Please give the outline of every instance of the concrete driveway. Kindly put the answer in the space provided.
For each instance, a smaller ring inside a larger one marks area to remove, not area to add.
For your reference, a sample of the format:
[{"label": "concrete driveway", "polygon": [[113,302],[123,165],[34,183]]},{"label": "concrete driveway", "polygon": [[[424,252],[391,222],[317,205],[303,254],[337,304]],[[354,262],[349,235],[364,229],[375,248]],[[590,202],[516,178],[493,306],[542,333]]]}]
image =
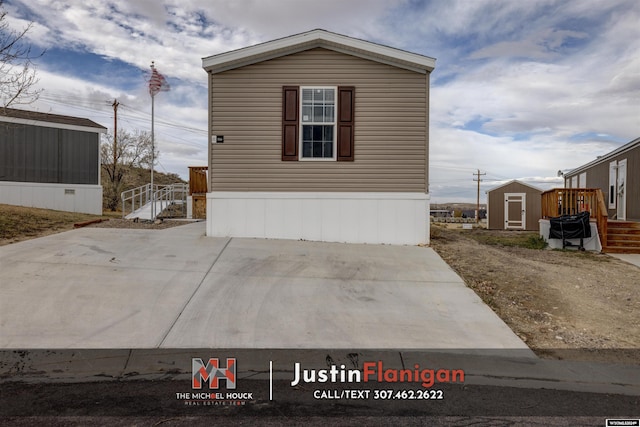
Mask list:
[{"label": "concrete driveway", "polygon": [[479,299],[431,248],[406,246],[360,245],[278,240],[209,238],[204,236],[205,223],[195,223],[164,230],[81,229],[0,247],[0,348],[282,348],[527,349],[526,345]]}]

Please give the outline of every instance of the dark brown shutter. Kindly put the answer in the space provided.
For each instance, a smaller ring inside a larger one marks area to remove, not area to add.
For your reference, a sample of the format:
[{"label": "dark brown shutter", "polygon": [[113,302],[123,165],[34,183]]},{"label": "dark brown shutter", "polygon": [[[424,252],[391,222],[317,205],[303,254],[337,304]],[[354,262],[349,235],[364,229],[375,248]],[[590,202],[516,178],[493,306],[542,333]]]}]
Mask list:
[{"label": "dark brown shutter", "polygon": [[337,161],[354,161],[354,105],[355,87],[338,87],[338,121],[337,125],[338,129],[337,138]]},{"label": "dark brown shutter", "polygon": [[299,101],[299,88],[296,86],[283,86],[282,123],[282,161],[294,161],[298,160],[298,151],[299,125],[298,121]]}]

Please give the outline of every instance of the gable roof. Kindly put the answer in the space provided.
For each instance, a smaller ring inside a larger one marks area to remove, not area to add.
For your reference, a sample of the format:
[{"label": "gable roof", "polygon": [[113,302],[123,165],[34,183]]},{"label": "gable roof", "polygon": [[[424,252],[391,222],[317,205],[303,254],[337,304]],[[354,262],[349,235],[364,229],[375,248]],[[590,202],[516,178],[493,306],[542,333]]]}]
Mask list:
[{"label": "gable roof", "polygon": [[316,29],[307,32],[203,58],[202,65],[207,72],[217,73],[272,59],[315,48],[322,48],[387,64],[425,74],[432,71],[435,67],[435,59],[430,57],[346,36],[320,29]]},{"label": "gable roof", "polygon": [[0,122],[11,123],[15,123],[48,127],[67,129],[102,133],[106,132],[106,127],[98,124],[88,119],[54,114],[0,107]]},{"label": "gable roof", "polygon": [[586,164],[565,173],[564,177],[572,176],[581,172],[597,164],[601,163],[606,162],[612,158],[630,150],[640,146],[640,137],[637,138],[610,152],[604,155],[600,156],[594,160]]},{"label": "gable roof", "polygon": [[509,185],[515,183],[525,186],[539,192],[540,192],[544,191],[536,187],[525,183],[521,181],[515,179],[508,182],[495,187],[488,190],[485,193],[493,192],[494,191]]}]

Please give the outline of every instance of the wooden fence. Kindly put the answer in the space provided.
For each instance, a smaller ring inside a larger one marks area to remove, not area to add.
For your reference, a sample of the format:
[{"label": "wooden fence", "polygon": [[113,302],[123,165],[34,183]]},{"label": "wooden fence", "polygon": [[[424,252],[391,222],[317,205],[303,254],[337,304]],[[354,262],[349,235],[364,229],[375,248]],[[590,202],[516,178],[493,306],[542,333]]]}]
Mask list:
[{"label": "wooden fence", "polygon": [[207,166],[191,166],[189,169],[189,195],[191,196],[192,204],[192,218],[202,219],[206,218],[206,194],[208,190],[207,176],[208,168]]},{"label": "wooden fence", "polygon": [[189,166],[189,195],[207,193],[207,176],[208,166]]}]

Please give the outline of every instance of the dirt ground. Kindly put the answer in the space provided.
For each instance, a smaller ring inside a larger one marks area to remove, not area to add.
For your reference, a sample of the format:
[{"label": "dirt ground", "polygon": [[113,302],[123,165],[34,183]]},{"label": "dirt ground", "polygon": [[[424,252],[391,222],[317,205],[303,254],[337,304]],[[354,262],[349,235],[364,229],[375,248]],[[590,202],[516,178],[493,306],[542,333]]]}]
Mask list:
[{"label": "dirt ground", "polygon": [[[522,339],[540,356],[544,357],[640,364],[638,353],[640,346],[640,272],[638,267],[603,254],[565,250],[535,249],[497,244],[501,239],[508,240],[518,231],[501,231],[448,229],[438,225],[432,225],[432,247],[505,322]],[[479,243],[492,239],[494,244]]]}]

